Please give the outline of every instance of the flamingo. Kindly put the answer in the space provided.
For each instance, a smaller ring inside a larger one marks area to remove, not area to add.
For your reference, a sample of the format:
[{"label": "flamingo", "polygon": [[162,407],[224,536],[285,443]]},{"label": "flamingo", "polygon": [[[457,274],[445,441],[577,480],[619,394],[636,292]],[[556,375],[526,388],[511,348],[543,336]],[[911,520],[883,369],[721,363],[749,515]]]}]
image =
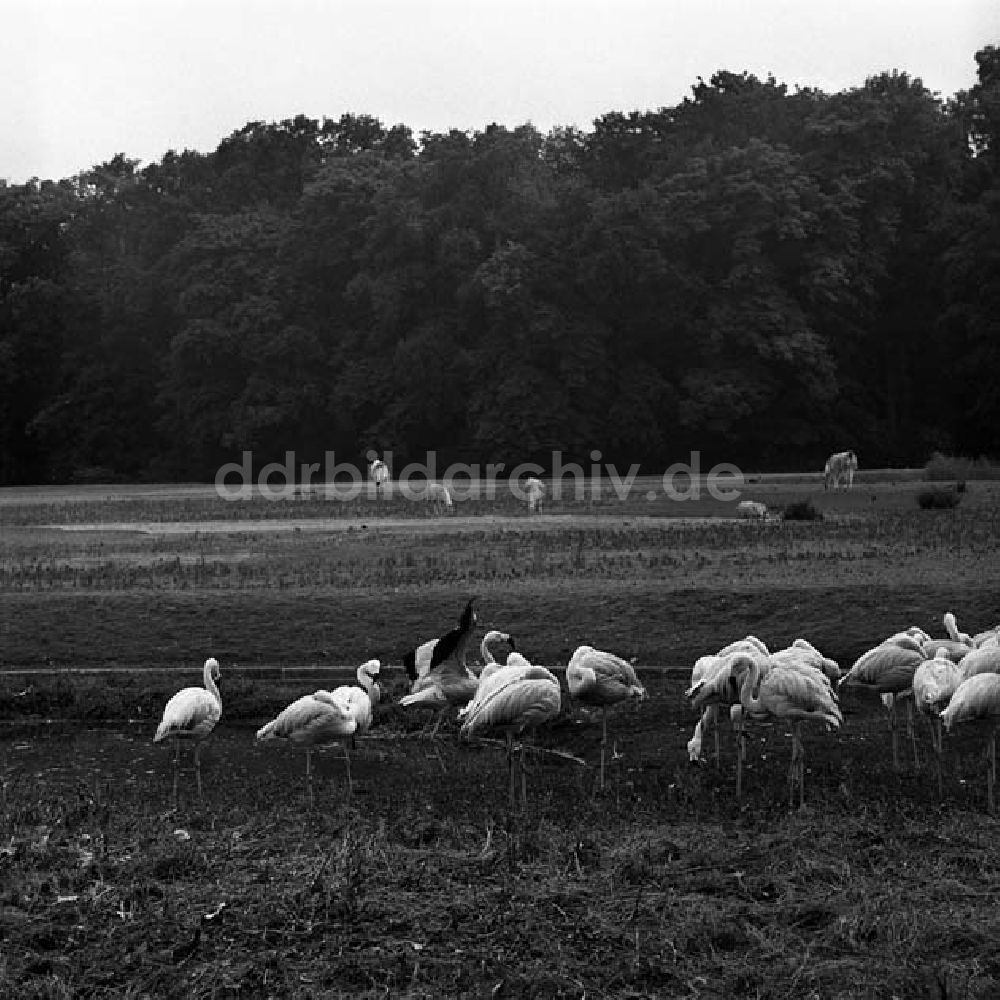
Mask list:
[{"label": "flamingo", "polygon": [[989,738],[986,750],[988,806],[990,813],[994,813],[994,790],[996,778],[996,732],[1000,719],[1000,673],[980,673],[965,679],[956,689],[948,705],[941,714],[941,721],[949,733],[956,724],[979,720],[991,721]]},{"label": "flamingo", "polygon": [[918,666],[911,681],[915,708],[929,719],[932,735],[932,744],[937,763],[937,777],[939,798],[943,795],[941,758],[942,746],[940,713],[949,703],[955,691],[964,678],[961,666],[955,664],[950,657],[947,648],[942,644],[935,656],[926,660]]},{"label": "flamingo", "polygon": [[331,692],[333,698],[345,706],[353,715],[356,721],[356,728],[349,741],[350,749],[346,740],[344,745],[347,777],[349,793],[353,791],[350,767],[350,751],[354,746],[356,737],[366,735],[372,724],[375,710],[381,698],[381,691],[377,681],[381,666],[379,659],[370,659],[359,666],[356,673],[357,685],[340,685]]},{"label": "flamingo", "polygon": [[[496,630],[490,629],[484,636],[481,642],[480,648],[484,669],[493,665],[499,665],[495,659],[490,648],[491,645],[496,642],[505,642],[509,644],[512,650],[516,649],[515,642],[509,634]],[[480,680],[483,674],[480,673]]]},{"label": "flamingo", "polygon": [[920,636],[911,632],[899,633],[863,654],[839,681],[838,689],[846,685],[857,685],[869,688],[883,696],[883,703],[886,707],[892,739],[893,768],[899,770],[895,708],[898,699],[907,698],[908,723],[915,763],[919,764],[915,738],[912,727],[912,701],[908,696],[912,694],[912,680],[917,667],[926,659],[922,645],[929,637],[919,629]]},{"label": "flamingo", "polygon": [[600,788],[605,788],[605,755],[607,739],[607,709],[629,699],[641,701],[648,695],[644,687],[639,681],[632,664],[611,653],[597,650],[587,644],[577,648],[570,660],[566,670],[567,685],[572,699],[583,704],[600,708],[602,717]]},{"label": "flamingo", "polygon": [[200,752],[203,740],[211,733],[221,717],[222,704],[217,682],[220,678],[220,665],[213,656],[205,660],[203,668],[203,687],[194,686],[185,688],[173,695],[167,703],[153,739],[154,744],[166,739],[173,739],[174,745],[173,803],[176,810],[178,798],[178,783],[181,739],[193,740],[195,744],[194,761],[198,794],[202,799],[202,786],[200,770]]},{"label": "flamingo", "polygon": [[702,743],[705,732],[714,727],[716,767],[720,760],[719,733],[717,723],[719,705],[732,705],[739,697],[739,687],[732,675],[728,658],[734,652],[744,652],[766,658],[770,655],[766,643],[754,636],[750,635],[745,638],[731,643],[721,649],[716,654],[698,658],[692,669],[691,684],[684,695],[702,714],[687,747],[691,763],[703,761]]},{"label": "flamingo", "polygon": [[[746,715],[756,719],[790,719],[792,732],[792,755],[789,776],[790,805],[794,800],[794,785],[798,784],[800,808],[804,805],[804,749],[801,739],[801,725],[805,722],[821,722],[832,728],[839,728],[843,719],[832,685],[822,672],[810,667],[774,665],[763,675],[760,659],[744,652],[733,656],[732,668],[745,670],[740,691],[740,701],[732,713],[740,724]],[[742,746],[738,762],[742,765]]]},{"label": "flamingo", "polygon": [[971,648],[973,644],[973,638],[966,633],[959,631],[956,617],[952,612],[948,611],[943,616],[943,623],[950,639],[953,641]]},{"label": "flamingo", "polygon": [[[468,738],[490,730],[505,733],[508,763],[510,806],[512,813],[516,805],[513,737],[534,729],[558,715],[561,705],[560,687],[557,678],[546,668],[538,666],[501,666],[494,664],[485,668],[476,695],[458,714],[463,721],[459,735]],[[519,764],[521,783],[522,807],[526,801],[526,787],[522,743]]]},{"label": "flamingo", "polygon": [[[325,746],[353,735],[357,729],[358,719],[346,698],[335,698],[331,691],[319,690],[312,694],[301,697],[286,707],[276,718],[259,729],[256,734],[256,743],[277,740],[287,740],[298,746],[304,747],[306,756],[306,777],[310,806],[315,806],[311,759],[313,748]],[[350,792],[349,756],[348,758],[348,779]]]},{"label": "flamingo", "polygon": [[971,648],[962,659],[959,664],[963,677],[968,678],[978,674],[989,673],[1000,674],[1000,646],[994,643],[985,643],[979,647]]}]

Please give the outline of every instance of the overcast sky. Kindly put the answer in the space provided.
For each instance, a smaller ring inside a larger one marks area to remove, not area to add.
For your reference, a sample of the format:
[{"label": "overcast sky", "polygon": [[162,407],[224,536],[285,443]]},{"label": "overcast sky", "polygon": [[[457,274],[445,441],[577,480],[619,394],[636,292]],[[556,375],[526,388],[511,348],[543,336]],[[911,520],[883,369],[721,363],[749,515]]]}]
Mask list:
[{"label": "overcast sky", "polygon": [[512,127],[529,121],[545,132],[554,125],[574,125],[589,131],[595,118],[609,111],[647,110],[676,104],[690,93],[690,85],[720,69],[772,75],[790,86],[813,86],[831,92],[863,84],[865,76],[885,70],[904,70],[944,97],[975,84],[975,50],[1000,41],[1000,0],[501,0],[0,0],[0,177],[17,184],[31,177],[64,178],[123,153],[144,163],[159,160],[168,149],[208,152],[250,120],[277,121],[297,115],[338,118],[344,112],[373,115],[389,126],[401,122],[419,131],[478,130],[495,121]]}]

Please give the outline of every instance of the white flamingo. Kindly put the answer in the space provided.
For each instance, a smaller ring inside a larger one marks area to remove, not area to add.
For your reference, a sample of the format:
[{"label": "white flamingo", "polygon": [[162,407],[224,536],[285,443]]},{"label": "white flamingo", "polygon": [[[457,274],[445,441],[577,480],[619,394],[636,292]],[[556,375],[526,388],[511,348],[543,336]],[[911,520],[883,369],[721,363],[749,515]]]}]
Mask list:
[{"label": "white flamingo", "polygon": [[766,644],[755,636],[750,635],[745,638],[731,643],[719,650],[716,654],[700,657],[692,668],[691,683],[684,696],[702,713],[687,746],[690,761],[695,763],[704,761],[702,750],[704,736],[711,729],[714,733],[716,767],[720,762],[720,744],[718,724],[719,707],[732,705],[739,700],[739,683],[732,673],[729,658],[733,653],[744,652],[767,659],[770,655]]},{"label": "white flamingo", "polygon": [[956,617],[952,612],[948,611],[943,616],[943,623],[949,637],[952,641],[963,645],[970,648],[973,646],[973,638],[966,633],[959,631]]},{"label": "white flamingo", "polygon": [[349,705],[342,699],[335,698],[331,691],[319,690],[312,694],[301,697],[286,707],[276,718],[259,729],[256,734],[256,742],[286,740],[305,749],[306,759],[306,779],[310,804],[315,805],[311,759],[313,750],[345,739],[353,735],[357,728],[357,720]]},{"label": "white flamingo", "polygon": [[605,763],[607,736],[607,709],[627,700],[642,701],[648,694],[638,679],[632,664],[611,653],[598,650],[586,644],[577,648],[571,658],[566,670],[567,684],[572,700],[601,709],[602,723],[600,787],[605,788]]},{"label": "white flamingo", "polygon": [[[510,788],[510,805],[512,812],[516,805],[513,737],[534,729],[558,715],[561,704],[560,686],[556,677],[543,666],[499,666],[494,664],[484,669],[476,695],[459,713],[459,718],[463,720],[460,734],[466,738],[488,731],[504,733],[506,741]],[[522,743],[519,763],[522,805],[526,802],[526,786]]]},{"label": "white flamingo", "polygon": [[988,806],[990,812],[994,813],[994,791],[996,779],[996,732],[1000,719],[1000,673],[980,673],[966,679],[956,689],[948,705],[941,713],[941,721],[949,733],[955,725],[980,720],[989,721],[990,727],[986,751]]},{"label": "white flamingo", "polygon": [[970,648],[959,664],[964,679],[978,674],[987,673],[995,673],[1000,674],[1000,645],[993,643],[985,643],[978,647]]},{"label": "white flamingo", "polygon": [[[798,787],[800,808],[804,803],[804,749],[801,739],[801,727],[804,722],[824,723],[828,728],[839,728],[844,720],[830,682],[821,671],[811,668],[774,665],[763,675],[760,659],[744,652],[733,656],[733,668],[744,671],[740,694],[740,701],[733,713],[741,725],[744,718],[790,720],[792,732],[792,754],[789,775],[790,804],[794,804],[794,790]],[[741,740],[738,767],[742,764],[743,749]]]},{"label": "white flamingo", "polygon": [[905,699],[907,710],[907,720],[915,764],[919,765],[915,736],[912,725],[912,682],[915,671],[926,658],[923,649],[923,644],[929,637],[919,629],[919,634],[899,633],[863,654],[840,680],[839,687],[854,685],[865,687],[880,694],[886,708],[891,733],[893,765],[895,770],[899,770],[896,715],[896,704],[901,699]]},{"label": "white flamingo", "polygon": [[222,704],[217,682],[220,677],[219,663],[213,656],[205,660],[203,668],[203,687],[187,687],[178,692],[169,699],[153,739],[154,744],[169,738],[174,741],[174,762],[173,795],[174,807],[177,808],[180,747],[181,740],[189,740],[195,742],[194,761],[198,794],[202,799],[202,786],[200,770],[200,752],[203,740],[211,733],[221,717]]},{"label": "white flamingo", "polygon": [[957,688],[964,678],[961,666],[955,664],[948,654],[948,650],[942,645],[934,656],[921,663],[915,671],[912,681],[913,698],[916,709],[929,720],[932,736],[932,745],[935,755],[939,798],[943,795],[941,758],[942,746],[940,713],[946,708]]}]

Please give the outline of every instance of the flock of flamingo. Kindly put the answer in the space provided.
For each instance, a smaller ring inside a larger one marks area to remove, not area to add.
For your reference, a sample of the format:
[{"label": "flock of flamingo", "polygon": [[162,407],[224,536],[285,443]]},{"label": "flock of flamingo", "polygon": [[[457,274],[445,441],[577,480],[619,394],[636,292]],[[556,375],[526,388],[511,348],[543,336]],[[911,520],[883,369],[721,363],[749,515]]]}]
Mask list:
[{"label": "flock of flamingo", "polygon": [[[714,729],[716,764],[719,760],[719,712],[727,709],[736,735],[737,797],[741,797],[747,722],[767,720],[787,721],[791,725],[792,747],[788,778],[790,803],[804,804],[804,751],[800,727],[813,722],[835,731],[844,723],[837,692],[849,684],[878,692],[886,708],[891,729],[894,766],[898,767],[896,707],[905,703],[915,761],[917,754],[912,722],[913,705],[932,721],[939,789],[941,785],[941,729],[976,720],[988,721],[987,780],[989,810],[994,809],[996,727],[1000,724],[1000,625],[972,636],[959,631],[954,614],[943,615],[947,638],[933,638],[917,626],[896,633],[862,655],[846,673],[805,639],[772,653],[762,640],[750,635],[696,661],[685,697],[701,713],[688,746],[689,759],[702,763],[704,736]],[[526,798],[524,739],[559,714],[562,704],[560,681],[548,668],[530,663],[508,633],[489,629],[480,644],[483,663],[478,672],[467,662],[477,618],[472,597],[454,629],[411,650],[402,661],[411,685],[400,705],[436,710],[433,737],[449,708],[457,708],[461,736],[469,738],[492,732],[505,736],[512,811],[516,806],[518,783],[522,807]],[[350,751],[356,737],[369,731],[380,696],[380,660],[372,659],[357,668],[357,684],[303,695],[256,732],[257,742],[284,740],[305,749],[308,798],[314,804],[311,755],[315,748],[338,743],[344,746],[348,791],[351,795]],[[572,702],[601,709],[602,730],[599,783],[604,788],[608,733],[607,710],[623,702],[646,699],[647,694],[630,661],[586,645],[578,647],[566,667],[566,684]],[[181,741],[193,741],[198,795],[202,794],[199,754],[202,744],[222,715],[218,661],[211,657],[204,663],[204,686],[183,688],[168,701],[153,742],[174,741],[173,797],[176,808]],[[502,664],[492,653],[498,642],[510,646]],[[520,754],[515,754],[514,737],[521,737]]]}]

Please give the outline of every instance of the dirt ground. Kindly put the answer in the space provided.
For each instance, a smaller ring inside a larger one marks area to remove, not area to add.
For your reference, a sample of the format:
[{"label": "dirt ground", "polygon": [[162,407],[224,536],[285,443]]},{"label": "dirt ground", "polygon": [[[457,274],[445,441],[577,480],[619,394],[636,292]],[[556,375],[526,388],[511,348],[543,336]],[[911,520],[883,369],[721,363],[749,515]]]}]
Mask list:
[{"label": "dirt ground", "polygon": [[[7,518],[0,549],[0,997],[651,997],[982,998],[1000,996],[1000,872],[996,820],[987,813],[983,751],[990,733],[970,726],[946,738],[940,781],[926,723],[898,733],[900,768],[894,770],[886,715],[874,695],[843,691],[844,727],[806,732],[806,809],[790,809],[787,782],[791,738],[784,723],[759,724],[750,732],[743,799],[736,799],[733,735],[722,725],[720,763],[691,764],[685,747],[697,720],[682,696],[694,658],[751,632],[778,648],[801,634],[845,666],[886,634],[917,623],[934,632],[949,608],[970,631],[999,620],[996,506],[982,494],[971,508],[924,516],[908,482],[816,525],[648,524],[633,514],[553,523],[541,532],[522,515],[501,524],[414,523],[335,532],[243,530],[217,534],[108,531],[116,507],[74,508],[65,524],[102,523],[100,533],[40,529],[35,510]],[[459,743],[452,723],[437,741],[422,735],[423,719],[401,708],[403,650],[452,623],[470,594],[479,594],[480,627],[509,627],[534,660],[561,667],[580,641],[635,657],[650,697],[610,715],[607,785],[599,788],[600,716],[568,702],[528,749],[527,806],[509,809],[506,751],[493,743]],[[384,659],[387,698],[352,756],[350,798],[342,747],[318,755],[315,809],[308,808],[303,755],[293,747],[255,746],[254,729],[288,702],[370,655]],[[165,696],[199,678],[200,663],[211,651],[223,662],[223,718],[203,752],[204,801],[196,795],[189,748],[182,759],[180,802],[172,807],[170,749],[150,743]],[[182,522],[167,506],[144,522]]]}]

